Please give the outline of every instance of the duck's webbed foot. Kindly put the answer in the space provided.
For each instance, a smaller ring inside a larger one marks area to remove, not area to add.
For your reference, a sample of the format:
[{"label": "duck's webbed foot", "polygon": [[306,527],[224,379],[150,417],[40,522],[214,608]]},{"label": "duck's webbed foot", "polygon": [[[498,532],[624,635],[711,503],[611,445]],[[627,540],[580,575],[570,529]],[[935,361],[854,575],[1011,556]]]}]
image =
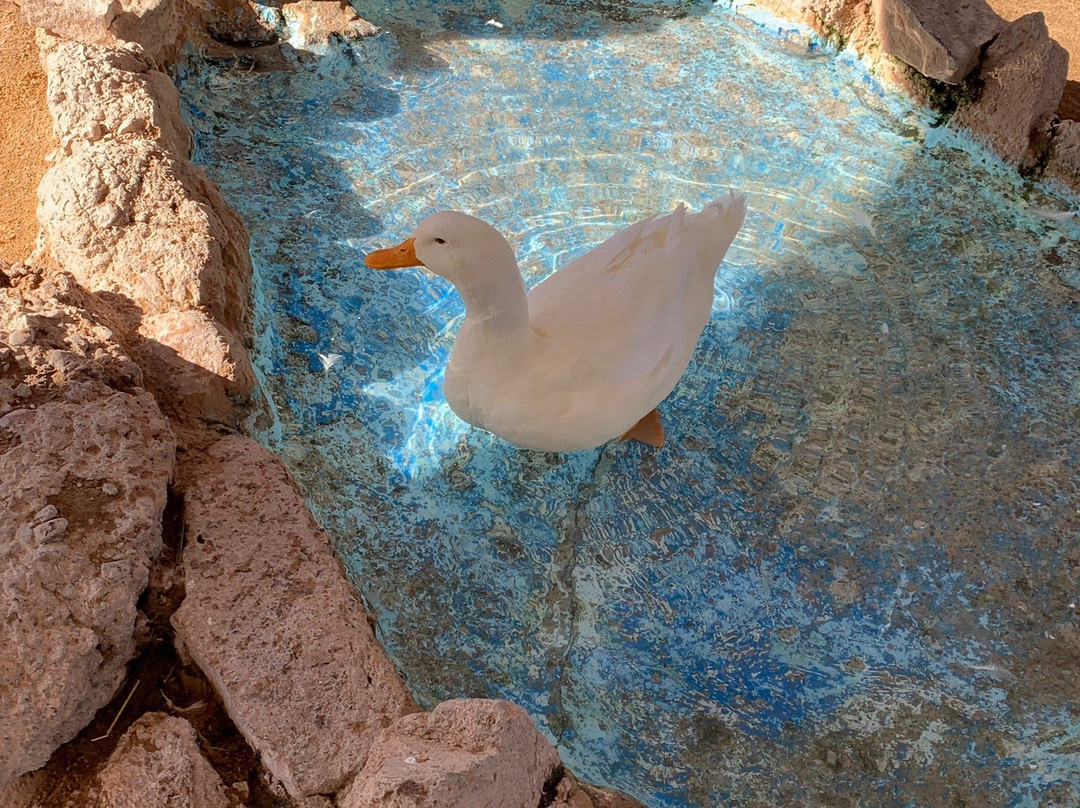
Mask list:
[{"label": "duck's webbed foot", "polygon": [[655,408],[637,422],[637,424],[621,436],[620,440],[636,440],[657,448],[663,445],[665,438],[665,434],[658,409]]}]

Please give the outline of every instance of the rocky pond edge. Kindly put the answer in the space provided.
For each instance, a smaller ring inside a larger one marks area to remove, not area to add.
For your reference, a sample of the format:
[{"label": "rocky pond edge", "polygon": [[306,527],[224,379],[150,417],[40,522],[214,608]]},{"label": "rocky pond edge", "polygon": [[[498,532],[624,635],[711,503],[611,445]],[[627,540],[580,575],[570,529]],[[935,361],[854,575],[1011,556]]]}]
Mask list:
[{"label": "rocky pond edge", "polygon": [[[21,0],[20,17],[36,28],[59,149],[39,188],[39,248],[22,264],[0,266],[0,604],[5,612],[0,639],[0,803],[17,808],[34,804],[226,806],[290,804],[307,808],[409,805],[611,807],[639,805],[626,795],[577,782],[522,708],[505,701],[461,698],[422,712],[375,637],[373,622],[283,464],[241,429],[257,385],[251,363],[249,237],[244,223],[189,156],[192,145],[167,68],[186,43],[271,64],[283,57],[282,30],[304,44],[371,35],[377,30],[339,0],[298,0],[273,12],[241,0],[199,7],[182,0],[121,0],[106,11],[86,1]],[[764,6],[862,54],[882,78],[950,116],[948,125],[968,133],[1015,169],[1080,191],[1080,122],[1056,118],[1069,61],[1037,12],[1007,24],[981,0],[767,0]],[[143,680],[134,674],[149,647],[171,659],[157,697],[135,696]],[[101,743],[79,780],[66,774],[64,749]],[[232,759],[217,753],[208,736],[232,733]],[[198,716],[218,704],[217,726]],[[120,726],[88,738],[104,720]]]}]

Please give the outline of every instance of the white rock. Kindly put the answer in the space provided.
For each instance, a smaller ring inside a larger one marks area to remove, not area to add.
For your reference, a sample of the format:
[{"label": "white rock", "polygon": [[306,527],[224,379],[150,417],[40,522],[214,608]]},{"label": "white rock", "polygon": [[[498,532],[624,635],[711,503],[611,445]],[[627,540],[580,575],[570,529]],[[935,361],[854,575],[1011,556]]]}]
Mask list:
[{"label": "white rock", "polygon": [[380,734],[371,750],[367,764],[350,787],[339,797],[340,808],[404,808],[408,806],[468,806],[472,808],[536,808],[542,796],[544,786],[559,765],[559,755],[523,709],[507,701],[474,699],[444,701],[430,713],[413,714],[397,719]]},{"label": "white rock", "polygon": [[259,753],[265,766],[293,798],[337,792],[363,765],[374,736],[394,718],[417,709],[389,659],[376,640],[361,601],[283,466],[271,453],[250,439],[227,437],[196,456],[187,456],[179,472],[185,490],[186,544],[184,555],[186,598],[172,618],[178,645],[207,675],[239,730]]},{"label": "white rock", "polygon": [[[66,516],[38,524],[32,543],[12,542],[0,559],[0,635],[0,696],[4,700],[0,727],[0,784],[43,765],[56,747],[72,738],[116,694],[135,649],[133,635],[137,602],[147,582],[149,562],[161,548],[161,516],[173,458],[172,433],[149,395],[113,394],[87,404],[53,401],[30,411],[10,413],[0,427],[0,445],[9,447],[0,456],[0,536],[10,536],[45,509],[50,498]],[[100,556],[122,556],[129,568],[106,583],[101,577]],[[127,493],[107,499],[100,489],[101,480],[111,480]],[[63,542],[40,546],[63,535]]]},{"label": "white rock", "polygon": [[951,84],[959,84],[977,65],[982,48],[1004,28],[1006,23],[993,10],[985,0],[872,0],[874,19],[882,50],[913,67],[925,76]]},{"label": "white rock", "polygon": [[1038,12],[1022,17],[1010,24],[990,46],[979,72],[983,87],[980,97],[973,103],[956,111],[949,126],[969,132],[1011,164],[1021,168],[1031,168],[1040,160],[1048,146],[1054,113],[1062,97],[1068,71],[1068,53],[1055,41],[1050,39],[1043,14]]},{"label": "white rock", "polygon": [[230,808],[230,803],[220,777],[201,753],[195,730],[185,719],[160,713],[147,713],[139,718],[122,737],[99,776],[98,802],[101,808]]}]

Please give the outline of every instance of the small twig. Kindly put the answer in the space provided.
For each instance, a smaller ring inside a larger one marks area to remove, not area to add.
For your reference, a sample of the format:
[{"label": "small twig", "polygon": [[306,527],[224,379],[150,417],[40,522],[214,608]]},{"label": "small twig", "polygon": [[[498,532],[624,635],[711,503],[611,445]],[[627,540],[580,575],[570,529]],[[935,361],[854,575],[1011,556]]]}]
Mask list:
[{"label": "small twig", "polygon": [[101,736],[91,739],[92,743],[109,737],[118,721],[131,699],[135,691],[140,683],[140,679],[136,681],[128,695],[124,701],[105,734]]},{"label": "small twig", "polygon": [[203,709],[207,704],[203,701],[198,701],[186,707],[178,707],[164,692],[159,690],[166,703],[176,712],[183,713]]}]

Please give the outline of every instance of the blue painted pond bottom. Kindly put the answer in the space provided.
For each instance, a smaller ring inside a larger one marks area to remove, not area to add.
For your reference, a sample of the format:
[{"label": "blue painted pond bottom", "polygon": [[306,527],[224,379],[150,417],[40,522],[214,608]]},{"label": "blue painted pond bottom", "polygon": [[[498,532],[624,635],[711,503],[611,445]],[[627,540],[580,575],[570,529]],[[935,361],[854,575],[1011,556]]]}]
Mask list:
[{"label": "blue painted pond bottom", "polygon": [[[254,428],[299,479],[378,623],[378,633],[422,705],[458,696],[506,697],[526,707],[577,775],[623,789],[653,806],[1074,806],[1080,803],[1080,483],[1080,226],[1047,215],[1078,200],[1016,178],[876,84],[849,55],[825,51],[796,31],[765,29],[723,5],[695,7],[687,17],[618,22],[556,4],[477,2],[356,4],[384,33],[267,74],[238,61],[193,61],[181,84],[201,163],[249,223],[256,276],[257,361],[266,401]],[[731,186],[748,194],[748,220],[717,275],[715,310],[686,377],[661,407],[669,438],[661,450],[625,442],[566,456],[521,451],[456,419],[441,396],[441,373],[464,310],[451,286],[423,272],[372,273],[362,255],[405,238],[424,214],[449,207],[483,217],[509,236],[529,285],[637,219],[683,202],[696,209]]]}]

